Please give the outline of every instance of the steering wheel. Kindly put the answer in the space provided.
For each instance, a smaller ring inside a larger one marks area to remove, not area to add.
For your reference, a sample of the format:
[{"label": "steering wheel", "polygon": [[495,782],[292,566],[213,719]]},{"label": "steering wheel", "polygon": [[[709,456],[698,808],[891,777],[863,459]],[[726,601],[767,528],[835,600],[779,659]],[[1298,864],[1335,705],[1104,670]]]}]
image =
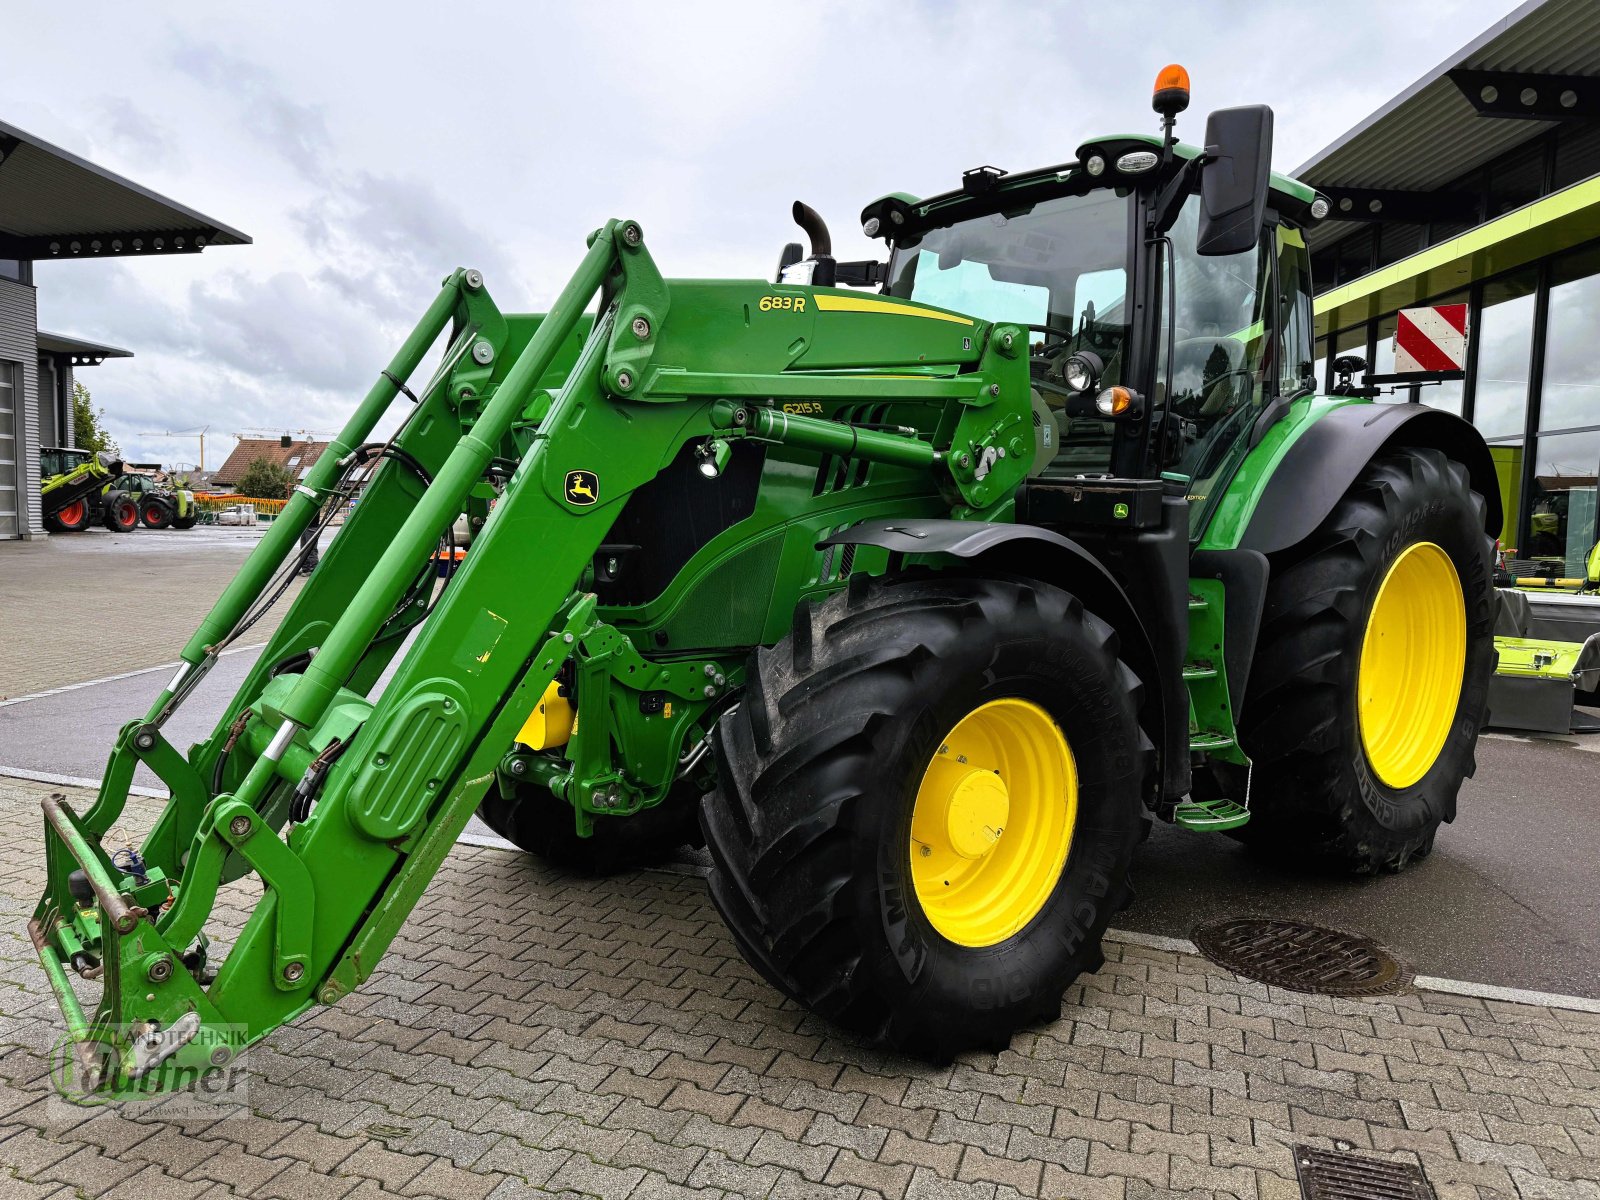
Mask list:
[{"label": "steering wheel", "polygon": [[1067,348],[1073,335],[1070,330],[1039,324],[1025,324],[1024,329],[1042,334],[1048,339],[1058,339],[1060,344],[1052,347],[1048,342],[1033,347],[1032,354],[1037,357],[1050,357],[1060,353]]}]

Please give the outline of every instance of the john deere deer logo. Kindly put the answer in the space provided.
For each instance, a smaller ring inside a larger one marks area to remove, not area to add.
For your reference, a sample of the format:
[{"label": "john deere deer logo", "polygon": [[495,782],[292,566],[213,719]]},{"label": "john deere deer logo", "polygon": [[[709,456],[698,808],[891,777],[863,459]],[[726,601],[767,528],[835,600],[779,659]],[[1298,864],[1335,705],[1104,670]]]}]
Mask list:
[{"label": "john deere deer logo", "polygon": [[599,490],[597,474],[587,470],[572,470],[567,473],[565,480],[565,499],[573,505],[588,506],[597,503]]}]

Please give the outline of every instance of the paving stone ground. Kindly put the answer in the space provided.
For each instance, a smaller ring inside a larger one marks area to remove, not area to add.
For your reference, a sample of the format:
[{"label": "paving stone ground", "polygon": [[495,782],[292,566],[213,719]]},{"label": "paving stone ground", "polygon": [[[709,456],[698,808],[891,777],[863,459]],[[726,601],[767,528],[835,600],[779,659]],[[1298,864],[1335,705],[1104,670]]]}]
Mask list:
[{"label": "paving stone ground", "polygon": [[[175,661],[185,643],[244,561],[260,531],[199,527],[186,531],[138,530],[124,535],[97,530],[34,541],[0,541],[0,700]],[[242,638],[240,644],[265,642],[300,586],[296,579],[289,593]]]},{"label": "paving stone ground", "polygon": [[[1070,989],[1059,1022],[1017,1037],[1010,1049],[937,1067],[870,1052],[781,998],[740,960],[695,875],[647,871],[604,883],[565,878],[509,851],[458,845],[374,977],[356,994],[276,1032],[247,1055],[249,1116],[173,1115],[162,1104],[66,1113],[49,1090],[44,1057],[61,1021],[23,930],[41,879],[38,802],[48,787],[0,778],[0,819],[13,834],[0,868],[0,1197],[436,1197],[464,1200],[550,1194],[613,1197],[1071,1197],[1231,1196],[1251,1200],[1298,1197],[1291,1147],[1300,1142],[1422,1164],[1441,1199],[1600,1197],[1600,1015],[1426,993],[1352,1002],[1285,992],[1237,978],[1192,955],[1110,943],[1105,968]],[[132,838],[153,818],[157,802],[134,798],[125,822]],[[225,898],[219,924],[236,930],[251,894]]]}]

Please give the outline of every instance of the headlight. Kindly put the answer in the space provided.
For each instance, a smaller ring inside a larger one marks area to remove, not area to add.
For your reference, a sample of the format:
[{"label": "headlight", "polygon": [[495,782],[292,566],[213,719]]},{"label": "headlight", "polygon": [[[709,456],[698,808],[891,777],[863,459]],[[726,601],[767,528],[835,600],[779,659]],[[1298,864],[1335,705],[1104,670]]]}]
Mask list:
[{"label": "headlight", "polygon": [[1063,368],[1063,377],[1068,386],[1075,392],[1089,392],[1097,385],[1102,367],[1100,359],[1091,352],[1081,351],[1073,354],[1068,358]]},{"label": "headlight", "polygon": [[1089,157],[1085,163],[1085,167],[1088,173],[1093,177],[1097,177],[1101,175],[1105,168],[1105,160],[1100,154],[1094,154]]},{"label": "headlight", "polygon": [[1153,151],[1134,151],[1122,155],[1117,161],[1116,166],[1119,171],[1125,173],[1138,173],[1149,170],[1157,165],[1160,157]]}]

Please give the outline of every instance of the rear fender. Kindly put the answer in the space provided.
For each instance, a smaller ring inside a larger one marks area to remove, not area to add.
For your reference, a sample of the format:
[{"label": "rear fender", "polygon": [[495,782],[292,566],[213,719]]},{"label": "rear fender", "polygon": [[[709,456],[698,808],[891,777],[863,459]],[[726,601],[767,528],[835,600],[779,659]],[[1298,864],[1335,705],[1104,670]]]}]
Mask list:
[{"label": "rear fender", "polygon": [[1329,410],[1305,430],[1284,453],[1255,506],[1237,547],[1270,555],[1301,542],[1317,529],[1369,462],[1390,447],[1433,447],[1467,467],[1473,488],[1485,499],[1485,532],[1492,537],[1499,533],[1503,520],[1497,476],[1485,441],[1473,426],[1454,414],[1416,404],[1377,404],[1355,403]]},{"label": "rear fender", "polygon": [[[818,545],[865,545],[883,548],[895,555],[947,555],[1002,574],[1020,575],[1057,585],[1077,596],[1089,610],[1112,626],[1120,638],[1119,654],[1146,688],[1142,719],[1154,745],[1162,749],[1163,794],[1172,795],[1174,770],[1183,775],[1181,793],[1187,790],[1187,714],[1169,711],[1156,648],[1127,593],[1101,561],[1077,542],[1053,531],[1033,526],[938,519],[891,519],[864,522],[831,536]],[[1153,807],[1161,798],[1151,794],[1144,799]]]}]

